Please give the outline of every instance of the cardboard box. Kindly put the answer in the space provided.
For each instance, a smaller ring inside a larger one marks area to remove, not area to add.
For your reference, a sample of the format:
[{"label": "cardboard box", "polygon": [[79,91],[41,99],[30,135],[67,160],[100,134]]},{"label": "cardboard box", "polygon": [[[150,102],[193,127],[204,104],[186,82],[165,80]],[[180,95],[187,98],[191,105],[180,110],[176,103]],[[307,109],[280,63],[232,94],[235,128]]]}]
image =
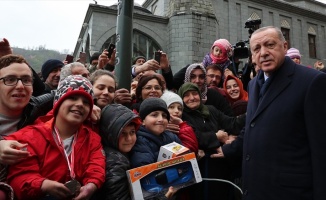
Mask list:
[{"label": "cardboard box", "polygon": [[169,159],[188,153],[190,153],[190,150],[186,147],[183,146],[178,143],[174,142],[173,142],[166,145],[160,147],[160,149],[157,161],[160,161]]},{"label": "cardboard box", "polygon": [[183,155],[174,158],[154,163],[136,168],[126,171],[127,175],[130,186],[131,196],[133,200],[138,200],[149,199],[155,197],[163,197],[167,192],[169,187],[172,186],[177,190],[202,181],[202,179],[196,158],[195,153],[191,153]]}]

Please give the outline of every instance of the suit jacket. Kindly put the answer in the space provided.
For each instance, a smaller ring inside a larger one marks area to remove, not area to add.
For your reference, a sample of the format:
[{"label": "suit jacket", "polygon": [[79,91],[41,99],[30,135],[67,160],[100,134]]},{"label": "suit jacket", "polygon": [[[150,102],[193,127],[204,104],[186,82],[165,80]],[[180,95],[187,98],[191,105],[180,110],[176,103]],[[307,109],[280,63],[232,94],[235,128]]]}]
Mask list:
[{"label": "suit jacket", "polygon": [[260,103],[258,103],[259,88],[256,77],[249,84],[249,99],[247,111],[247,117],[243,142],[243,195],[245,200],[288,200],[292,199],[309,200],[317,200],[326,199],[325,191],[326,185],[326,125],[325,121],[326,109],[326,74],[317,71],[294,63],[287,56],[282,66],[275,72],[275,76]]}]

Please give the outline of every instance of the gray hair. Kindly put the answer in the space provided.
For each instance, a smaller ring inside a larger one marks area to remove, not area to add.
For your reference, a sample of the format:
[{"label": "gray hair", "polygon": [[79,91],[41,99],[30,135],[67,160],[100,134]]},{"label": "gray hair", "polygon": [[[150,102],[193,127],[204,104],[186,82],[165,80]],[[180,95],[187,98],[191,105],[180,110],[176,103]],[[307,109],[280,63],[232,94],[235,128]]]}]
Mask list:
[{"label": "gray hair", "polygon": [[269,29],[274,29],[277,33],[279,39],[283,42],[285,42],[286,41],[284,36],[281,30],[280,29],[280,28],[273,26],[265,26],[267,27],[263,27],[258,29],[252,33],[251,37],[257,33],[265,31]]},{"label": "gray hair", "polygon": [[68,64],[63,67],[62,68],[60,74],[60,81],[61,81],[70,75],[72,75],[72,69],[78,66],[83,66],[84,68],[84,64],[83,64],[79,62],[75,62]]}]

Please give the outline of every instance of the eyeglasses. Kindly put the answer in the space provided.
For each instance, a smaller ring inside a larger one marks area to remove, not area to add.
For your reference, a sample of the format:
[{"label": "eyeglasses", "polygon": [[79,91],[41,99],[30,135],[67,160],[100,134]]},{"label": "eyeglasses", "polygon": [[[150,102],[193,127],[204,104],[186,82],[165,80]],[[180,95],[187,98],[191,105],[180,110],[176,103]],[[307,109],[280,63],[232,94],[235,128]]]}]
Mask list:
[{"label": "eyeglasses", "polygon": [[150,91],[154,89],[155,91],[162,90],[162,87],[158,85],[153,86],[149,85],[145,86],[141,88],[144,89],[148,91]]},{"label": "eyeglasses", "polygon": [[33,83],[33,78],[30,76],[24,76],[20,78],[13,76],[8,76],[0,78],[0,80],[3,80],[4,84],[8,86],[13,86],[17,85],[18,81],[21,80],[21,81],[24,86],[31,86]]},{"label": "eyeglasses", "polygon": [[213,78],[217,79],[221,79],[221,76],[220,75],[208,74],[205,76],[212,78],[210,79],[215,79]]}]

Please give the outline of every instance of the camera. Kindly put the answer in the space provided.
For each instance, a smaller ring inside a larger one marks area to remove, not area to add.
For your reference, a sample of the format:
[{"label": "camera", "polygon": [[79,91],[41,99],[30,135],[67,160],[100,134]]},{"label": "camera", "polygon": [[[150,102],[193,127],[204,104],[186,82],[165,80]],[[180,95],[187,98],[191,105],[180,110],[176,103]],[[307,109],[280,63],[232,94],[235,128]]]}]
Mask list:
[{"label": "camera", "polygon": [[[250,56],[250,52],[248,47],[247,44],[249,44],[249,40],[243,41],[242,40],[238,42],[233,46],[234,48],[234,57],[240,59],[247,58]],[[243,28],[248,28],[249,30],[248,29],[249,38],[251,38],[252,33],[259,28],[259,26],[261,23],[261,19],[252,20],[249,18],[245,23],[245,27]]]},{"label": "camera", "polygon": [[258,20],[247,20],[245,23],[245,27],[243,28],[256,28],[256,26],[261,24],[261,19],[256,19]]},{"label": "camera", "polygon": [[252,33],[259,28],[259,26],[261,23],[261,19],[251,20],[248,19],[245,23],[245,27],[243,28],[250,28],[248,29],[249,37],[250,39],[252,34]]},{"label": "camera", "polygon": [[234,57],[240,59],[248,58],[250,53],[249,54],[249,49],[246,44],[250,43],[249,42],[249,40],[245,40],[247,41],[240,41],[236,43],[233,47],[234,47]]}]

